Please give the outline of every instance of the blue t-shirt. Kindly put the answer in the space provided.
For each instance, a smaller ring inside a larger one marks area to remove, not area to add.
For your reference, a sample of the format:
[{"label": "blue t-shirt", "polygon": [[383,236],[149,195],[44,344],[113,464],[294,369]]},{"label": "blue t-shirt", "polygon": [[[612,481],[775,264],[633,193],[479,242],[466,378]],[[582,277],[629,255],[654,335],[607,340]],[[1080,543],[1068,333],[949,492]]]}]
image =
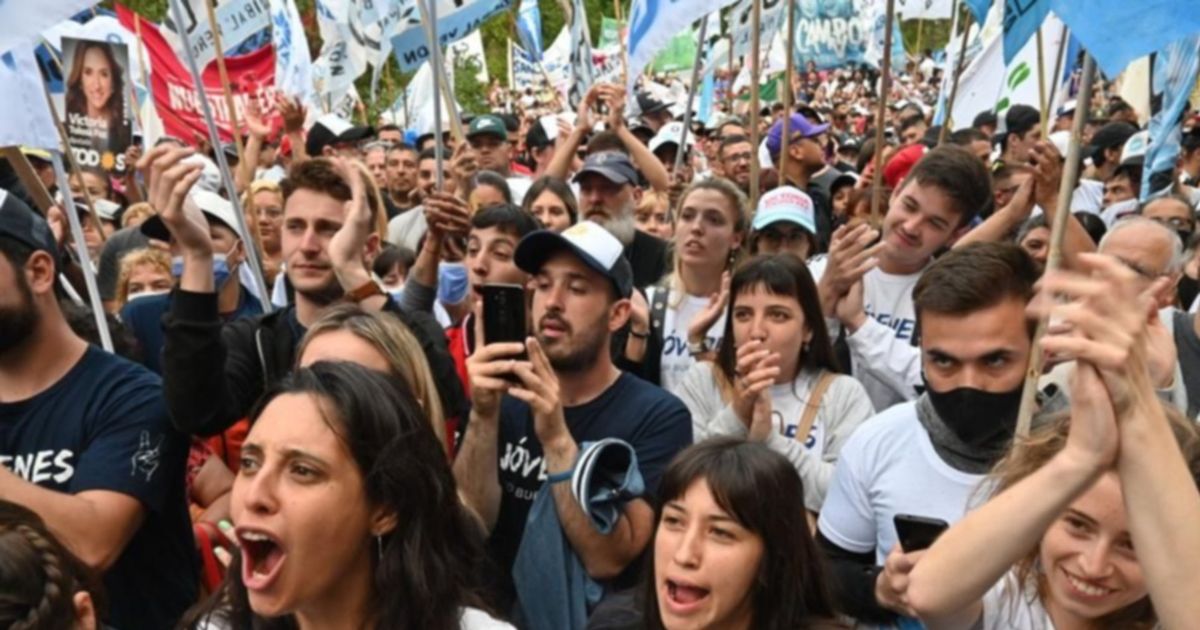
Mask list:
[{"label": "blue t-shirt", "polygon": [[109,625],[123,630],[171,628],[196,597],[197,560],[185,495],[184,480],[188,441],[170,426],[159,377],[138,365],[90,346],[77,364],[56,383],[28,400],[0,404],[0,463],[20,477],[46,489],[74,495],[88,490],[108,490],[136,498],[146,510],[142,524],[104,578],[110,609]]},{"label": "blue t-shirt", "polygon": [[[165,336],[162,320],[170,309],[171,293],[135,298],[124,305],[120,313],[120,319],[138,341],[142,354],[142,364],[158,374],[162,373],[161,361],[165,340]],[[232,313],[222,317],[222,321],[229,321],[261,315],[263,311],[261,304],[246,288],[242,287],[238,308]]]},{"label": "blue t-shirt", "polygon": [[[679,399],[662,389],[627,373],[623,373],[616,382],[591,402],[563,409],[566,423],[576,444],[611,437],[628,442],[636,452],[639,469],[645,482],[647,497],[653,497],[657,490],[657,484],[669,461],[692,442],[691,418],[686,407]],[[511,594],[511,568],[524,531],[527,516],[533,501],[547,476],[542,449],[536,435],[532,413],[529,405],[509,395],[502,400],[498,438],[499,480],[501,487],[501,503],[497,521],[489,542],[492,555],[503,575],[501,587]]]}]

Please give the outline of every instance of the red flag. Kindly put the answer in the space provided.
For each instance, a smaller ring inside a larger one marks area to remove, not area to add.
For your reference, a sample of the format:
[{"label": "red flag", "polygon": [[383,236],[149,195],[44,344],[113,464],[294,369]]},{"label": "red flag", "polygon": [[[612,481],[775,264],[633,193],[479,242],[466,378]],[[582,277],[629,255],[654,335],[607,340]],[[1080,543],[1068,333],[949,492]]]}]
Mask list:
[{"label": "red flag", "polygon": [[[163,123],[165,133],[194,145],[209,137],[195,85],[187,67],[178,57],[155,25],[120,3],[114,3],[120,21],[130,32],[137,32],[136,22],[140,20],[141,37],[150,59],[152,70],[149,86],[156,109]],[[249,54],[225,58],[238,121],[244,123],[245,108],[251,98],[257,99],[268,118],[277,118],[274,106],[274,48],[269,44]],[[202,79],[211,110],[223,142],[232,142],[233,138],[229,113],[216,64],[212,63],[202,71]]]}]

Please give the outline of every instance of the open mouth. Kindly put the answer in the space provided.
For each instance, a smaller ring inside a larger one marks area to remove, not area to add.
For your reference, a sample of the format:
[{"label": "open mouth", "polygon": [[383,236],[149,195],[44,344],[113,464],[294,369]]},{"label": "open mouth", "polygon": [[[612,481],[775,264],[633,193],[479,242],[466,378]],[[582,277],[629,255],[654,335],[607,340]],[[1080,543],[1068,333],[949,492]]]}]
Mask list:
[{"label": "open mouth", "polygon": [[1074,595],[1079,599],[1090,600],[1100,600],[1117,591],[1112,589],[1098,585],[1093,582],[1075,576],[1064,569],[1063,574]]},{"label": "open mouth", "polygon": [[276,538],[259,531],[247,530],[238,530],[237,536],[242,552],[242,572],[243,582],[248,590],[261,590],[267,588],[278,576],[286,558],[286,554]]},{"label": "open mouth", "polygon": [[677,611],[687,612],[696,608],[709,596],[710,590],[668,579],[666,583],[667,599],[671,608]]}]

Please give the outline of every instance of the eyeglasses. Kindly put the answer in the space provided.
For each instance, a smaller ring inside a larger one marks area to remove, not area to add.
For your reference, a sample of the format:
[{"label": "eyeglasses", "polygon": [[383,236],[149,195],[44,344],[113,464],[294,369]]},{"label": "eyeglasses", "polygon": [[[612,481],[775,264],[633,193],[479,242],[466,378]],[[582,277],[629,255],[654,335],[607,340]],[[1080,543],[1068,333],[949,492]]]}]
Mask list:
[{"label": "eyeglasses", "polygon": [[1152,220],[1175,230],[1182,230],[1189,229],[1191,226],[1190,222],[1185,218],[1181,217],[1151,217]]}]

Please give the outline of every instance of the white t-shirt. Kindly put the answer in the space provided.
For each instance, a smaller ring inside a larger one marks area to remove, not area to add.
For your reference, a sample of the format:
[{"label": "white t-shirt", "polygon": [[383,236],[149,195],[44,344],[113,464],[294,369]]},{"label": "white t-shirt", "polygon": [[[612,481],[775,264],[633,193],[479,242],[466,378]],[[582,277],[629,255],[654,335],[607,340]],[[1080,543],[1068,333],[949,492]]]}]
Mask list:
[{"label": "white t-shirt", "polygon": [[[663,323],[663,344],[661,358],[661,386],[668,391],[673,392],[683,377],[695,362],[688,351],[688,327],[694,318],[707,307],[710,298],[689,295],[685,295],[676,308],[672,308],[673,296],[669,296]],[[715,349],[720,343],[724,332],[726,315],[724,311],[705,335],[709,349]],[[647,292],[647,302],[652,304],[657,287],[650,287]]]},{"label": "white t-shirt", "polygon": [[416,206],[390,219],[388,223],[387,236],[387,241],[393,244],[407,247],[415,252],[419,252],[419,244],[421,239],[427,231],[427,223],[424,211],[422,206]]},{"label": "white t-shirt", "polygon": [[917,417],[915,403],[911,402],[893,407],[862,423],[842,448],[831,485],[820,514],[818,528],[825,538],[842,548],[857,554],[875,550],[877,564],[882,565],[886,556],[898,542],[892,518],[898,513],[941,519],[953,524],[965,515],[976,488],[986,477],[956,470],[937,456],[929,436]]},{"label": "white t-shirt", "polygon": [[1103,199],[1104,183],[1096,180],[1082,179],[1077,187],[1073,192],[1071,202],[1071,212],[1088,212],[1099,215],[1103,206]]},{"label": "white t-shirt", "polygon": [[883,410],[895,404],[911,399],[914,392],[896,392],[895,382],[890,383],[871,373],[872,369],[887,371],[889,380],[903,378],[904,374],[893,374],[898,364],[911,362],[914,358],[919,362],[919,350],[913,343],[916,332],[915,310],[911,293],[922,272],[905,275],[893,275],[876,268],[864,275],[864,309],[868,317],[891,330],[894,341],[887,348],[883,357],[876,354],[882,349],[873,343],[871,348],[858,348],[855,340],[861,329],[848,337],[847,342],[853,354],[853,375],[863,383],[875,409]]},{"label": "white t-shirt", "polygon": [[527,177],[521,176],[514,176],[506,178],[513,200],[513,204],[520,207],[528,191],[532,186],[533,180]]},{"label": "white t-shirt", "polygon": [[980,630],[1054,630],[1055,626],[1036,593],[1036,589],[1021,589],[1015,572],[1009,572],[984,595],[982,602],[982,625],[976,627]]}]

